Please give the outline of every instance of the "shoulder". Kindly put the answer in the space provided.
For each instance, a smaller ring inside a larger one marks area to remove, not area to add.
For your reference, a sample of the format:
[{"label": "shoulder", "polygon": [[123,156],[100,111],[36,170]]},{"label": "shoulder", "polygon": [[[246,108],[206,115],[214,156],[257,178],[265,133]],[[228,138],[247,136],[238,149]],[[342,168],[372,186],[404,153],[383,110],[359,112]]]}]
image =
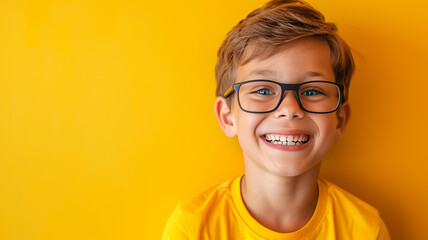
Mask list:
[{"label": "shoulder", "polygon": [[189,198],[184,200],[179,203],[170,217],[164,230],[163,239],[191,239],[199,235],[202,230],[209,220],[214,218],[218,218],[219,213],[224,212],[231,206],[230,187],[233,180],[230,180],[218,185],[213,186],[194,195]]},{"label": "shoulder", "polygon": [[230,212],[233,206],[230,189],[232,182],[240,178],[236,178],[208,188],[180,202],[177,206],[170,218],[170,221],[174,222],[174,225],[182,225],[181,229],[183,229],[190,235],[196,235],[208,224],[213,224],[226,217],[221,213]]},{"label": "shoulder", "polygon": [[217,206],[229,201],[230,195],[230,187],[233,180],[231,180],[208,188],[180,202],[177,206],[186,214],[197,214],[202,211],[206,211]]},{"label": "shoulder", "polygon": [[328,194],[332,201],[336,204],[340,204],[345,205],[348,207],[357,208],[366,212],[377,214],[378,212],[376,209],[369,204],[360,199],[352,194],[332,183],[324,179],[319,180],[324,183],[327,187]]},{"label": "shoulder", "polygon": [[347,212],[357,213],[361,213],[370,217],[375,217],[375,218],[379,216],[378,210],[369,204],[360,199],[352,194],[332,183],[326,180],[320,180],[327,186],[328,196],[329,199],[334,206],[342,210],[347,210]]},{"label": "shoulder", "polygon": [[363,237],[367,237],[364,239],[371,239],[377,236],[384,226],[384,224],[377,209],[350,193],[330,182],[323,179],[319,181],[327,187],[327,213],[336,226],[334,227],[337,229],[341,229],[349,233]]}]

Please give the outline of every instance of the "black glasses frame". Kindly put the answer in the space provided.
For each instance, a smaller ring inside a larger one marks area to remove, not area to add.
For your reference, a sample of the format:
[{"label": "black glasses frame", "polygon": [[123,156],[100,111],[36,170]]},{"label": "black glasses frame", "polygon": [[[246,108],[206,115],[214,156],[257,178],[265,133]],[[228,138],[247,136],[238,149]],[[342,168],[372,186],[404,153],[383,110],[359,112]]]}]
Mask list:
[{"label": "black glasses frame", "polygon": [[[287,90],[294,90],[296,99],[300,107],[305,111],[310,113],[325,114],[335,112],[339,107],[343,99],[343,95],[344,87],[343,85],[332,82],[326,81],[310,81],[297,84],[286,84],[277,82],[270,80],[265,80],[262,79],[258,80],[252,80],[236,83],[227,89],[222,97],[228,98],[233,92],[236,92],[238,104],[242,111],[250,113],[269,113],[275,111],[280,105],[283,99],[284,93]],[[269,111],[259,112],[249,111],[244,109],[241,105],[239,97],[239,92],[240,86],[246,83],[253,82],[268,82],[278,84],[281,88],[281,94],[277,105],[273,109]],[[338,103],[335,109],[331,111],[323,112],[318,112],[310,111],[304,108],[300,100],[298,92],[300,86],[310,83],[316,83],[319,82],[326,83],[336,85],[339,89],[339,96]]]}]

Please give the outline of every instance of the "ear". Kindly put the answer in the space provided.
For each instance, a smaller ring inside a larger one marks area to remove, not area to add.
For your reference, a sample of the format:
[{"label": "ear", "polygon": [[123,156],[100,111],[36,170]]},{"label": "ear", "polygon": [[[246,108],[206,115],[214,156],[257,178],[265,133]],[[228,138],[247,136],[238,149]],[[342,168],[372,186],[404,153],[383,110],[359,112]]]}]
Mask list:
[{"label": "ear", "polygon": [[344,131],[350,117],[351,113],[351,108],[349,102],[344,102],[340,107],[337,112],[338,124],[337,122],[336,134],[335,139],[338,140],[342,137]]},{"label": "ear", "polygon": [[228,137],[232,137],[236,136],[236,123],[235,125],[233,114],[231,110],[231,107],[229,107],[225,98],[221,97],[217,97],[214,106],[214,112],[219,123],[220,127],[223,131]]}]

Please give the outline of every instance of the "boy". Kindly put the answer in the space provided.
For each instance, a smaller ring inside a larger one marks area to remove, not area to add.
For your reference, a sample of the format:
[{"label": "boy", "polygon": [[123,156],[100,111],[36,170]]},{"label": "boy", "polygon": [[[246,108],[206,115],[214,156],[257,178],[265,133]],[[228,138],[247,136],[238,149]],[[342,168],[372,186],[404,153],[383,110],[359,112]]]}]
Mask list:
[{"label": "boy", "polygon": [[349,47],[337,34],[337,27],[332,23],[325,22],[323,15],[307,4],[298,0],[273,0],[250,14],[230,31],[219,50],[216,69],[217,93],[214,110],[220,126],[228,137],[237,136],[243,152],[245,175],[207,190],[179,204],[167,223],[162,239],[389,239],[388,232],[376,209],[327,181],[318,179],[322,159],[335,141],[341,137],[350,115],[350,107],[346,97],[354,68],[354,63]]}]

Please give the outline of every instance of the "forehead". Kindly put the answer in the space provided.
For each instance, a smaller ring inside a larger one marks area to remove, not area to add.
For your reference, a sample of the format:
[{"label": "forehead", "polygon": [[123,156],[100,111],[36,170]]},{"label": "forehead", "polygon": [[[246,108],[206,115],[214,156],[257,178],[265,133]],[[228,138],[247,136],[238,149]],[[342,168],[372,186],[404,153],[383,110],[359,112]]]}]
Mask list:
[{"label": "forehead", "polygon": [[322,40],[311,38],[307,38],[296,41],[288,45],[282,50],[276,54],[265,59],[254,59],[245,64],[238,67],[236,78],[236,82],[258,79],[268,79],[282,82],[295,83],[301,82],[307,80],[311,80],[315,77],[322,80],[334,82],[334,74],[330,60],[330,49],[327,43]]}]

